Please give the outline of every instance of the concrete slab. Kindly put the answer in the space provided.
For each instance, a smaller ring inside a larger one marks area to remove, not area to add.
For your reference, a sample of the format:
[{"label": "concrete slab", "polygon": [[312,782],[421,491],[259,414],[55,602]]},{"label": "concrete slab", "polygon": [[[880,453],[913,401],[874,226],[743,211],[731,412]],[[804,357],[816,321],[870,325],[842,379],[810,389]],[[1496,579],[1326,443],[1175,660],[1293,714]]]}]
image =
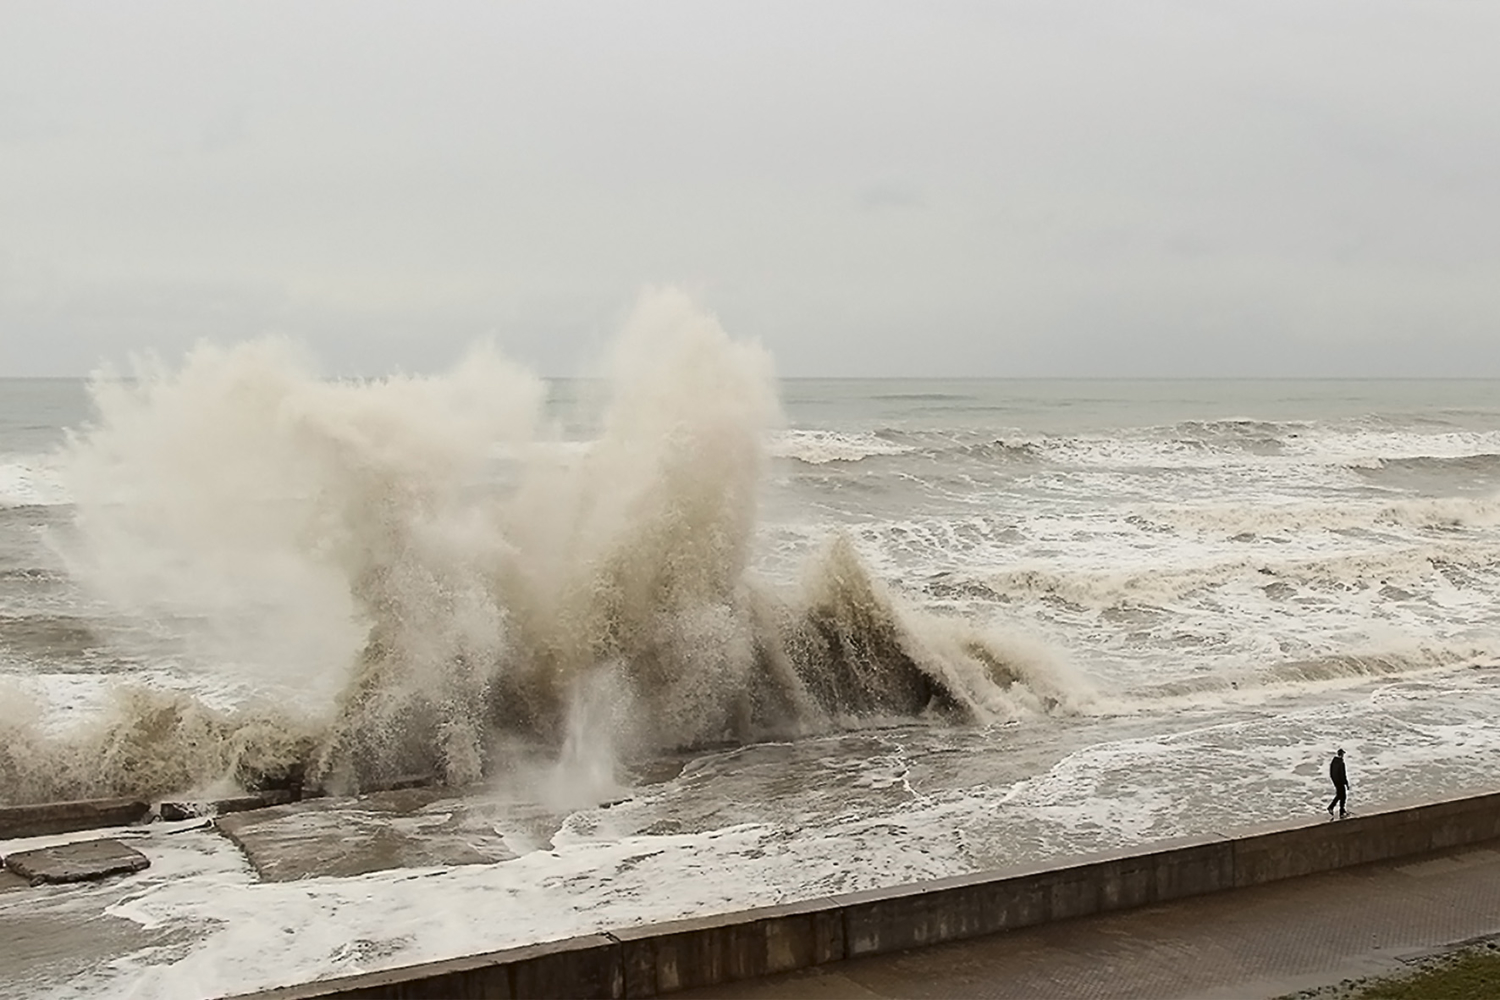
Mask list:
[{"label": "concrete slab", "polygon": [[261,877],[269,881],[289,881],[311,876],[345,877],[393,868],[484,864],[514,859],[519,854],[508,846],[508,833],[499,829],[483,800],[453,798],[450,790],[413,788],[374,793],[356,798],[323,798],[218,817],[217,828],[240,846]]},{"label": "concrete slab", "polygon": [[145,801],[121,798],[85,800],[17,806],[0,807],[0,840],[6,840],[58,834],[90,829],[129,825],[142,819],[150,809]]},{"label": "concrete slab", "polygon": [[218,816],[287,804],[295,800],[292,792],[279,790],[241,796],[200,802],[190,801],[163,801],[159,808],[160,817],[166,821],[181,821],[193,818]]},{"label": "concrete slab", "polygon": [[6,857],[5,866],[13,873],[28,880],[32,885],[79,882],[143,870],[150,865],[149,859],[139,852],[118,841],[105,839],[78,842],[55,847],[14,853]]}]

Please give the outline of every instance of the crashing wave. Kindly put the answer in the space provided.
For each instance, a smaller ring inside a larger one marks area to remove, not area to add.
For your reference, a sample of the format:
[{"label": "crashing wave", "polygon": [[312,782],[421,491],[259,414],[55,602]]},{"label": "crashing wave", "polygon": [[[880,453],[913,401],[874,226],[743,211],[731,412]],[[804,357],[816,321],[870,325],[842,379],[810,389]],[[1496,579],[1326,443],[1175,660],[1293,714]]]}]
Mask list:
[{"label": "crashing wave", "polygon": [[[982,721],[1071,705],[1080,689],[1047,658],[966,623],[918,612],[868,573],[848,538],[834,538],[795,588],[773,588],[749,568],[767,434],[780,420],[770,361],[758,346],[735,342],[677,292],[645,296],[612,354],[612,393],[599,436],[586,449],[563,448],[543,417],[544,384],[483,349],[446,376],[354,383],[317,380],[291,346],[275,340],[196,349],[178,371],[147,367],[132,381],[96,380],[97,422],[76,435],[65,462],[77,514],[64,554],[72,574],[128,613],[174,615],[196,655],[297,694],[274,707],[225,714],[179,694],[133,692],[89,732],[49,744],[23,725],[12,725],[0,767],[7,797],[30,797],[76,773],[89,791],[158,795],[231,777],[243,785],[305,766],[310,781],[346,791],[420,771],[463,786],[504,768],[516,745],[561,747],[577,691],[603,676],[623,707],[596,738],[625,755],[813,732],[895,717]],[[92,771],[57,764],[61,759],[91,762]]]}]

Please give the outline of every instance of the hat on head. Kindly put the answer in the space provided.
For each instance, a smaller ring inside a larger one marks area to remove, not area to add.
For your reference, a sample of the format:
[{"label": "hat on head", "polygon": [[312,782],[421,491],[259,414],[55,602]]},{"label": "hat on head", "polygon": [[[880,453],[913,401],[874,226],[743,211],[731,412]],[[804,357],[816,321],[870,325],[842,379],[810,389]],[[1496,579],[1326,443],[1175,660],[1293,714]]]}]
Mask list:
[{"label": "hat on head", "polygon": [[1344,751],[1341,747],[1337,751],[1337,755],[1342,756],[1344,755]]}]

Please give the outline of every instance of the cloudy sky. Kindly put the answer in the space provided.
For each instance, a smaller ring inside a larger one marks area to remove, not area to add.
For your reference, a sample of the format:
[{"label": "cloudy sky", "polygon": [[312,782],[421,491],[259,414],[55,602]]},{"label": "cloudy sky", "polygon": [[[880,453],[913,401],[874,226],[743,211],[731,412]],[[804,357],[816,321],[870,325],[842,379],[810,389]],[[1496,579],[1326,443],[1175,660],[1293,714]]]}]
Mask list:
[{"label": "cloudy sky", "polygon": [[443,368],[474,338],[493,337],[509,354],[550,375],[585,367],[646,285],[683,285],[737,335],[762,339],[785,375],[1500,375],[1500,4],[1488,2],[1280,2],[774,3],[149,3],[0,0],[0,374],[78,374],[142,348],[172,356],[200,337],[228,341],[275,330],[308,342],[332,372]]}]

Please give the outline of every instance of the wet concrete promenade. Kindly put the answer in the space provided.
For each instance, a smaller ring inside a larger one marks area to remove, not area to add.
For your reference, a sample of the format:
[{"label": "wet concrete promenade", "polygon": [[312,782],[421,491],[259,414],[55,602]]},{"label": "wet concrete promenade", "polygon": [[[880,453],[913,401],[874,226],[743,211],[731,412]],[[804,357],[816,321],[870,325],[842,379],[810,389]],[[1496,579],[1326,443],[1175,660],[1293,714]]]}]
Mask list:
[{"label": "wet concrete promenade", "polygon": [[1404,961],[1474,937],[1500,934],[1500,841],[1479,847],[1367,865],[1149,907],[1028,928],[952,944],[835,963],[793,973],[677,994],[685,998],[815,998],[821,1000],[886,997],[1069,998],[1196,998],[1267,998],[1399,969]]}]

